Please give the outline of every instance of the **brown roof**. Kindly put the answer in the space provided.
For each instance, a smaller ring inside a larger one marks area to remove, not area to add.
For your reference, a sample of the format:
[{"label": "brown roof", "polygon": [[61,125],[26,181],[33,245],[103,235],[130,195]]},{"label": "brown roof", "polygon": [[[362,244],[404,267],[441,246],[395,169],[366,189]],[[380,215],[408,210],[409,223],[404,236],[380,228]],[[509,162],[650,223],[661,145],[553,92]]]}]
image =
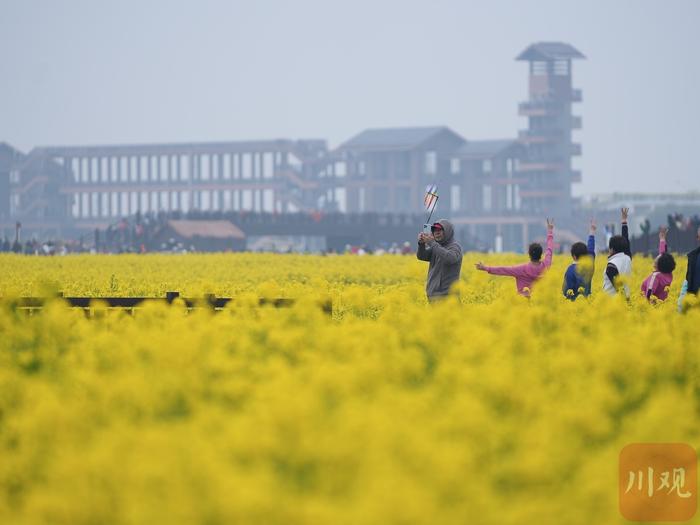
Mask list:
[{"label": "brown roof", "polygon": [[397,150],[411,150],[442,134],[448,135],[461,143],[465,142],[463,138],[446,126],[433,126],[429,127],[395,128],[368,129],[353,137],[339,146],[339,151],[350,150],[380,151]]},{"label": "brown roof", "polygon": [[225,220],[169,220],[167,224],[174,232],[183,237],[190,239],[196,236],[206,238],[218,238],[223,239],[228,238],[241,239],[245,239],[245,235],[240,229],[230,222]]}]

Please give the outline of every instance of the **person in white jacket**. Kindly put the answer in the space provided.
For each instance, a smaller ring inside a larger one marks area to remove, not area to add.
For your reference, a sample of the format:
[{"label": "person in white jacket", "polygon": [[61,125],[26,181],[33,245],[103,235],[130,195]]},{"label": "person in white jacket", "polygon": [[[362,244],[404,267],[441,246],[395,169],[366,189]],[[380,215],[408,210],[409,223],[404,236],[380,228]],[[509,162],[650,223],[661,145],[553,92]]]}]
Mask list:
[{"label": "person in white jacket", "polygon": [[626,298],[630,299],[630,291],[628,283],[623,282],[620,278],[627,278],[631,275],[632,265],[628,226],[628,218],[629,208],[622,208],[621,212],[622,234],[612,236],[609,241],[609,253],[608,262],[603,278],[603,290],[610,295],[614,295],[621,289],[624,293]]}]

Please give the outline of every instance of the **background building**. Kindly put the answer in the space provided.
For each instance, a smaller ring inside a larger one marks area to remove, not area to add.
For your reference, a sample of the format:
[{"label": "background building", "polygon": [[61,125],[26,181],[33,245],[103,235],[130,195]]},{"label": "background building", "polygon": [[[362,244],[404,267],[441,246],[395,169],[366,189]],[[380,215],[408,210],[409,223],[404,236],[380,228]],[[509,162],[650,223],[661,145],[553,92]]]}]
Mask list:
[{"label": "background building", "polygon": [[367,129],[330,151],[324,140],[286,140],[169,144],[48,147],[36,148],[26,155],[5,144],[0,145],[0,226],[7,232],[17,220],[23,223],[25,234],[60,235],[105,228],[123,217],[154,212],[243,212],[280,214],[292,212],[422,214],[425,187],[437,183],[440,195],[436,216],[452,218],[461,229],[460,238],[484,249],[521,250],[533,236],[543,233],[544,215],[556,216],[562,227],[573,214],[572,184],[581,180],[581,173],[572,169],[572,157],[581,154],[580,146],[572,141],[572,132],[581,126],[580,117],[572,116],[572,104],[581,101],[581,91],[572,88],[572,60],[584,58],[580,52],[565,43],[536,43],[524,50],[516,59],[529,63],[529,100],[518,105],[519,114],[529,119],[527,128],[515,137],[499,140],[468,141],[446,126],[378,129]]}]

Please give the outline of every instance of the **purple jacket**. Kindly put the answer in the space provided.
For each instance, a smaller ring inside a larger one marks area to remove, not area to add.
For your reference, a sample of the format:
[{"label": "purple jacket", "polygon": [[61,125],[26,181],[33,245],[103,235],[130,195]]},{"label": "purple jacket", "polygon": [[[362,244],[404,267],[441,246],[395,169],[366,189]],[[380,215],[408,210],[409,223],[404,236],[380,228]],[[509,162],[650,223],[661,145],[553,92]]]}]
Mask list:
[{"label": "purple jacket", "polygon": [[[668,295],[668,288],[671,284],[674,276],[670,273],[662,273],[658,271],[655,271],[645,279],[641,286],[641,291],[648,300],[653,296],[661,300],[666,300]],[[664,240],[660,240],[659,247],[659,254],[662,254],[666,252],[666,243]]]},{"label": "purple jacket", "polygon": [[485,269],[489,274],[509,276],[515,277],[518,293],[526,297],[530,297],[530,292],[534,283],[541,275],[545,270],[551,266],[553,251],[553,231],[548,231],[546,243],[546,248],[544,260],[540,262],[530,262],[518,265],[510,266],[486,266]]}]

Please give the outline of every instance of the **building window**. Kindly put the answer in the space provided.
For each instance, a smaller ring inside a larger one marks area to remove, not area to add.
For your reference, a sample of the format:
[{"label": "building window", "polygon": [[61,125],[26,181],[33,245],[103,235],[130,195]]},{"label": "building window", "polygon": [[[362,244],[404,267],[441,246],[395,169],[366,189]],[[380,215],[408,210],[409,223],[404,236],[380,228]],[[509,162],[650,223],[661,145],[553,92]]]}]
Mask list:
[{"label": "building window", "polygon": [[342,188],[336,188],[335,193],[335,201],[337,206],[337,210],[341,213],[345,213],[347,210],[347,194],[346,189],[341,187]]},{"label": "building window", "polygon": [[262,178],[273,178],[274,174],[274,154],[269,152],[263,154],[262,159]]},{"label": "building window", "polygon": [[346,163],[342,161],[340,161],[335,163],[335,176],[338,177],[345,177],[346,175]]},{"label": "building window", "polygon": [[[115,192],[110,194],[110,200],[111,204],[110,208],[111,212],[111,216],[116,217],[120,215],[118,204],[119,202],[119,193]],[[79,209],[79,205],[78,203],[78,207]]]},{"label": "building window", "polygon": [[459,185],[452,185],[450,189],[450,208],[452,212],[456,212],[460,210],[461,206],[461,195],[460,191],[461,189]]},{"label": "building window", "polygon": [[492,207],[492,189],[491,185],[482,185],[482,209],[485,211],[491,211]]},{"label": "building window", "polygon": [[531,74],[534,76],[542,76],[547,75],[547,62],[543,61],[532,61],[531,64]]},{"label": "building window", "polygon": [[492,161],[489,159],[487,159],[482,161],[482,172],[485,173],[491,173],[492,169]]},{"label": "building window", "polygon": [[241,178],[246,179],[251,179],[253,175],[253,161],[251,153],[244,153],[241,158],[242,164],[242,169]]},{"label": "building window", "polygon": [[434,151],[429,151],[425,153],[425,170],[426,174],[431,175],[435,175],[437,172],[437,153]]},{"label": "building window", "polygon": [[558,76],[569,76],[569,62],[566,60],[558,60],[554,62],[554,74]]},{"label": "building window", "polygon": [[262,211],[270,213],[274,211],[274,199],[273,190],[269,189],[265,189],[262,193]]},{"label": "building window", "polygon": [[359,161],[357,164],[357,174],[360,176],[365,176],[366,174],[366,163],[363,161]]},{"label": "building window", "polygon": [[88,166],[89,166],[90,174],[90,182],[98,182],[99,179],[98,174],[99,167],[98,160],[97,158],[90,158]]},{"label": "building window", "polygon": [[460,160],[456,158],[452,158],[454,159],[451,159],[451,174],[456,175],[460,173],[461,167]]},{"label": "building window", "polygon": [[513,193],[513,185],[509,184],[506,187],[506,209],[510,210],[513,209],[514,204]]},{"label": "building window", "polygon": [[515,185],[513,190],[514,196],[514,207],[517,211],[521,209],[521,199],[519,189],[519,185]]},{"label": "building window", "polygon": [[97,217],[99,216],[98,212],[99,200],[99,194],[96,192],[90,194],[90,217]]},{"label": "building window", "polygon": [[20,210],[20,196],[17,194],[12,194],[11,199],[10,214],[13,215],[18,214]]}]

